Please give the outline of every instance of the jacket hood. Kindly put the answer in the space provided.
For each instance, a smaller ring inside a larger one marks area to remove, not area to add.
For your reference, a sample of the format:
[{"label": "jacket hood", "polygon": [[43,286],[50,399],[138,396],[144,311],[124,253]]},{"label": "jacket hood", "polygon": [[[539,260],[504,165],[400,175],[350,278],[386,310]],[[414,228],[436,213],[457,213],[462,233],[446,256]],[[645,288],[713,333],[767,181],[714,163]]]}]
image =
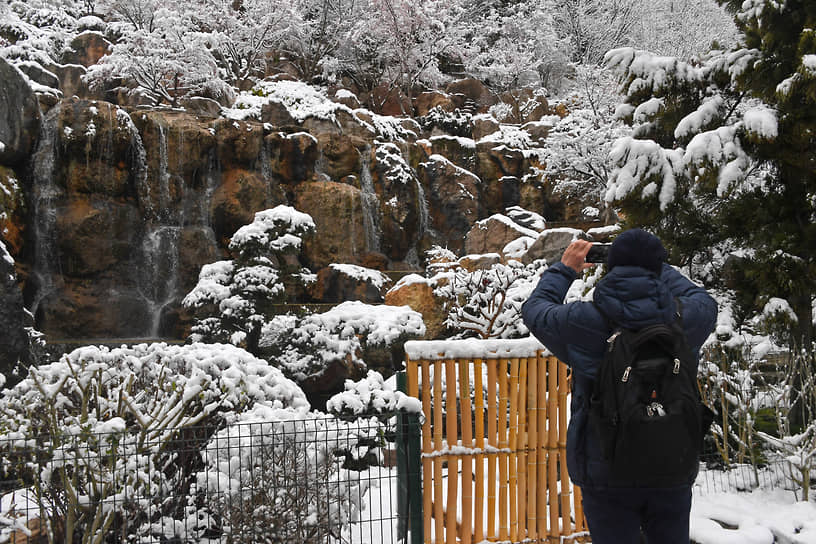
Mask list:
[{"label": "jacket hood", "polygon": [[657,323],[671,323],[674,319],[675,303],[669,285],[657,274],[642,267],[618,265],[613,269],[599,282],[594,293],[594,301],[614,323],[630,329],[637,329]]}]

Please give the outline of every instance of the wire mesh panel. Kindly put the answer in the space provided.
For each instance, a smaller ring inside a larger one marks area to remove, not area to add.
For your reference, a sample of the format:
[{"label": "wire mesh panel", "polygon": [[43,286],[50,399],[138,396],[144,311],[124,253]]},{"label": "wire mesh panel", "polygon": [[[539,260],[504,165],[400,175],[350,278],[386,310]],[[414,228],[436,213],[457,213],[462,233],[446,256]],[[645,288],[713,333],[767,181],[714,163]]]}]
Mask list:
[{"label": "wire mesh panel", "polygon": [[579,491],[570,484],[566,469],[566,435],[568,386],[567,367],[541,350],[541,346],[528,341],[469,341],[459,342],[411,342],[406,344],[409,394],[421,399],[425,418],[422,430],[424,537],[426,543],[466,543],[487,541],[518,542],[555,542],[586,535]]},{"label": "wire mesh panel", "polygon": [[164,430],[151,434],[129,432],[124,426],[100,432],[66,428],[64,434],[33,437],[18,436],[0,441],[0,458],[2,462],[0,540],[13,542],[152,543],[372,543],[399,541],[398,483],[394,449],[402,429],[395,414],[380,414],[348,421],[333,417],[239,423],[216,428],[194,427]]}]

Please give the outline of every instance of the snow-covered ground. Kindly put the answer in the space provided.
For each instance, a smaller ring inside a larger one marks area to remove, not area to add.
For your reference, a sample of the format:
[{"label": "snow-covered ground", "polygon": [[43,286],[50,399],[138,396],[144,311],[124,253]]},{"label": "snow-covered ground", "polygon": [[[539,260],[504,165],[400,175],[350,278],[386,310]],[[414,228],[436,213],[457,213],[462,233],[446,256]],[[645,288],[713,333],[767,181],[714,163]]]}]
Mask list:
[{"label": "snow-covered ground", "polygon": [[[816,544],[816,501],[803,502],[791,491],[780,489],[768,490],[760,489],[748,492],[732,491],[711,491],[717,487],[711,483],[716,482],[724,486],[737,484],[734,480],[728,481],[719,471],[702,471],[694,488],[694,496],[690,524],[691,539],[698,544]],[[379,544],[397,542],[397,470],[382,469],[380,473],[373,476],[380,482],[378,487],[372,486],[364,496],[363,520],[352,524],[344,531],[344,537],[354,544]]]}]

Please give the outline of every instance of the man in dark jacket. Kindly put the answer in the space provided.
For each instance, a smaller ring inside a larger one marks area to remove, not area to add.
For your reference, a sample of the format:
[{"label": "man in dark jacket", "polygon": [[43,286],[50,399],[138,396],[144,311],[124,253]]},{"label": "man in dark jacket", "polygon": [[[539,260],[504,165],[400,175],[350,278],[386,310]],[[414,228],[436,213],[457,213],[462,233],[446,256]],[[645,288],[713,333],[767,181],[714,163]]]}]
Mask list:
[{"label": "man in dark jacket", "polygon": [[[626,488],[610,486],[608,463],[603,459],[597,437],[588,428],[588,408],[594,380],[611,332],[606,320],[591,302],[562,303],[570,285],[583,271],[593,265],[584,262],[592,243],[577,239],[566,249],[561,260],[548,268],[522,309],[524,321],[531,332],[556,356],[572,368],[573,386],[567,444],[567,461],[569,474],[573,482],[582,488],[585,513],[594,544],[637,544],[643,529],[649,544],[688,544],[692,480],[686,485],[669,488]],[[675,297],[681,304],[683,325],[689,347],[698,358],[701,346],[715,326],[717,311],[716,303],[703,288],[697,286],[665,262],[667,254],[659,239],[640,229],[632,229],[617,236],[610,249],[607,261],[608,271],[593,291],[594,302],[612,322],[632,330],[658,323],[671,323],[676,317]]]}]

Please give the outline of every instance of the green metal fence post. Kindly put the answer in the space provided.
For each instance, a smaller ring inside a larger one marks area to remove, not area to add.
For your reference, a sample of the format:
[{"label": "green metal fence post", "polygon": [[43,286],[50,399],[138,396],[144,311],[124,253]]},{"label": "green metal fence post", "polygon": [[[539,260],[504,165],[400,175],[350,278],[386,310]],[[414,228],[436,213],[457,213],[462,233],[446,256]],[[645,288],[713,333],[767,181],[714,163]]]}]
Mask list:
[{"label": "green metal fence post", "polygon": [[[398,475],[398,538],[407,543],[410,534],[410,544],[420,544],[424,543],[423,526],[422,483],[421,464],[421,428],[419,414],[401,412],[398,416],[397,451]],[[403,370],[397,374],[397,387],[399,391],[406,392],[406,374]]]},{"label": "green metal fence post", "polygon": [[411,537],[411,544],[423,544],[424,540],[423,529],[423,511],[422,488],[421,459],[421,427],[419,413],[406,414],[408,431],[408,476],[409,526]]},{"label": "green metal fence post", "polygon": [[[397,438],[396,442],[397,454],[397,474],[398,472],[397,507],[397,535],[399,540],[403,542],[407,542],[409,507],[409,481],[410,477],[408,469],[408,446],[407,433],[408,427],[405,413],[401,412],[397,416]],[[402,392],[406,392],[406,373],[402,371],[397,373],[397,389]]]}]

